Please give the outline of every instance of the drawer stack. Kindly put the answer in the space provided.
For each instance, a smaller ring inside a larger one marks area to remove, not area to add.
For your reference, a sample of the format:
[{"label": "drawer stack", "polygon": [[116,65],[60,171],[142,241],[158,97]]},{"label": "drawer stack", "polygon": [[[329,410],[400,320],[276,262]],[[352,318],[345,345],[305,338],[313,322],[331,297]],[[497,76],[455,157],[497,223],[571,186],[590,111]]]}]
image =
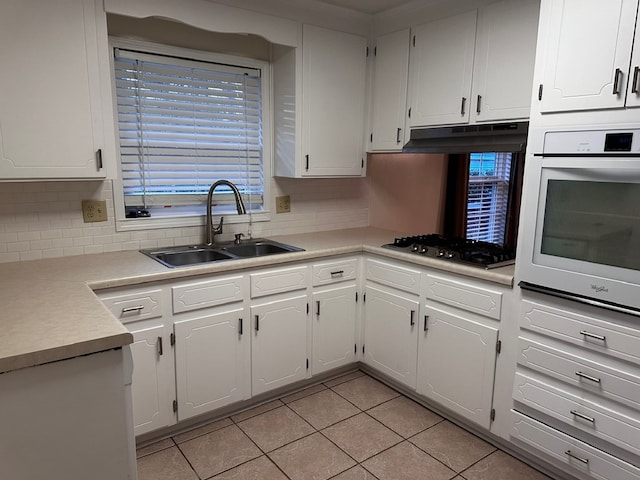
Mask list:
[{"label": "drawer stack", "polygon": [[574,304],[567,308],[561,303],[523,300],[520,318],[520,335],[518,341],[518,363],[513,392],[515,403],[513,437],[543,452],[555,464],[579,478],[624,479],[640,479],[640,463],[640,320],[597,309],[576,311]]}]

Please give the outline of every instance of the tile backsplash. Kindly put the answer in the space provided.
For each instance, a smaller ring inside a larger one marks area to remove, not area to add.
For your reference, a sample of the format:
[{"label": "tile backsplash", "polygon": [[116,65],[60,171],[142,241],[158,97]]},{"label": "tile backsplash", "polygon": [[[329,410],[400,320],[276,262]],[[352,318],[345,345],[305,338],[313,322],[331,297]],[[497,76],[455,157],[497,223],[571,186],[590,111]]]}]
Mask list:
[{"label": "tile backsplash", "polygon": [[[117,232],[114,219],[113,194],[111,181],[76,181],[72,182],[46,182],[0,183],[0,262],[8,262],[56,257],[178,245],[202,242],[205,229],[200,226],[124,232]],[[251,226],[252,237],[268,236],[367,226],[369,219],[369,183],[367,178],[339,179],[295,179],[277,178],[271,180],[271,220],[267,222],[254,222]],[[81,208],[81,201],[86,199],[107,200],[107,222],[84,223]],[[275,214],[275,196],[285,194],[291,196],[291,213]],[[238,232],[247,233],[249,226],[245,224],[225,224],[226,237]]]}]

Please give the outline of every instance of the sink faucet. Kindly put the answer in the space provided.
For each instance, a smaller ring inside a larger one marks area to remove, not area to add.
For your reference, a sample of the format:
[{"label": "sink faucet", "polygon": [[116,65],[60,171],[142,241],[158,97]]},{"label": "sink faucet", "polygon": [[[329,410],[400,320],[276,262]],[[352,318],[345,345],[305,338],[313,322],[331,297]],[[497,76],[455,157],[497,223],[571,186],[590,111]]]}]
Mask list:
[{"label": "sink faucet", "polygon": [[238,214],[246,214],[246,209],[242,199],[240,193],[235,185],[227,180],[219,180],[212,184],[209,190],[207,199],[206,226],[206,244],[209,246],[213,245],[214,241],[215,235],[223,233],[223,217],[221,217],[220,222],[217,226],[214,227],[212,221],[212,198],[214,190],[220,185],[224,185],[230,188],[234,195]]}]

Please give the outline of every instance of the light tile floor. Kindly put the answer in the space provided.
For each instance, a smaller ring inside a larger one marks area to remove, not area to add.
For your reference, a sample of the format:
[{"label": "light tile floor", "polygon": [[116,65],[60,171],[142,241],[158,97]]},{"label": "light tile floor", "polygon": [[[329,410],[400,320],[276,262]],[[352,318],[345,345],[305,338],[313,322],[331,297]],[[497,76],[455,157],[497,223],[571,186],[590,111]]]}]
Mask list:
[{"label": "light tile floor", "polygon": [[358,371],[351,373],[232,416],[155,443],[137,450],[139,480],[375,480],[544,480],[548,477],[512,457],[363,373]]}]

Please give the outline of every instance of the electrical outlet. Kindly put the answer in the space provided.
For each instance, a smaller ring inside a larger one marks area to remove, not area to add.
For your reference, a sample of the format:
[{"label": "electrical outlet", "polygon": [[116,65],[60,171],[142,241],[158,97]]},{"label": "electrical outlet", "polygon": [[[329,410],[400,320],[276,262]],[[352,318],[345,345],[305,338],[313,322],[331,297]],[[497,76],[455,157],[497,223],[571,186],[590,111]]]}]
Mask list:
[{"label": "electrical outlet", "polygon": [[83,218],[85,223],[107,221],[107,215],[106,200],[82,200],[82,206]]},{"label": "electrical outlet", "polygon": [[290,212],[291,208],[290,195],[285,195],[287,196],[280,196],[276,197],[276,213],[286,213]]}]

